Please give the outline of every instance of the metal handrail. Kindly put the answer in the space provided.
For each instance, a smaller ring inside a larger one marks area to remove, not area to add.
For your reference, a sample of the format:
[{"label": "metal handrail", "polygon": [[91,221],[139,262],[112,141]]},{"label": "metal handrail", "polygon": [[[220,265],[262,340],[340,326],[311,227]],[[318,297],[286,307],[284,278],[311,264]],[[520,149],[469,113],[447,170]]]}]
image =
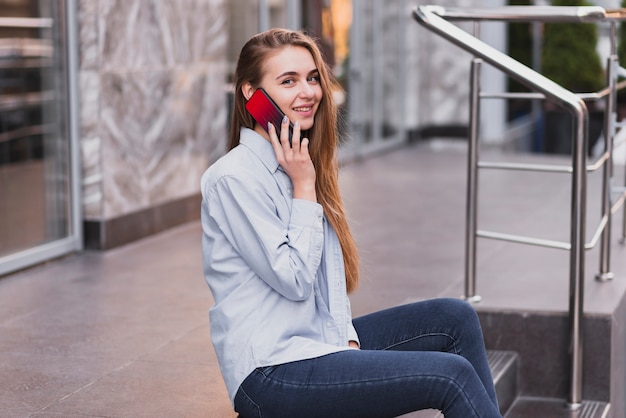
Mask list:
[{"label": "metal handrail", "polygon": [[[537,238],[514,234],[510,234],[483,230],[476,230],[476,236],[491,239],[538,246],[549,248],[565,250],[571,250],[571,243],[567,242]],[[609,217],[605,215],[601,219],[591,240],[584,245],[585,250],[589,250],[594,249],[600,240],[603,232],[608,224]],[[612,207],[612,212],[614,212],[622,206],[617,204]]]},{"label": "metal handrail", "polygon": [[[427,8],[431,12],[447,20],[466,21],[496,21],[519,22],[557,22],[561,23],[570,22],[574,23],[593,22],[603,21],[607,19],[607,12],[604,8],[595,6],[585,6],[581,7],[571,6],[510,6],[490,8],[477,8],[469,9],[434,6],[417,6]],[[610,16],[617,18],[616,12]]]},{"label": "metal handrail", "polygon": [[[528,92],[516,92],[494,93],[490,93],[480,92],[480,98],[516,99],[546,99],[545,95],[540,93]],[[599,100],[605,98],[610,94],[611,90],[608,86],[597,92],[581,93],[576,93],[582,100]],[[626,88],[626,79],[616,84],[616,89],[618,90]],[[620,68],[625,75],[626,73],[626,69]]]},{"label": "metal handrail", "polygon": [[[571,409],[578,409],[582,403],[582,336],[585,236],[587,142],[588,111],[583,99],[533,70],[448,22],[443,17],[460,20],[551,21],[568,21],[581,22],[598,21],[608,18],[605,9],[597,7],[549,7],[525,6],[476,11],[449,9],[438,6],[417,6],[413,13],[414,18],[425,27],[475,56],[472,62],[470,79],[470,114],[466,235],[466,297],[475,297],[475,255],[477,231],[477,184],[478,152],[479,74],[482,60],[521,82],[572,113],[575,122],[572,163],[572,181],[570,243],[566,248],[570,253],[569,320],[571,358],[570,371],[571,376],[568,404]],[[545,241],[544,244],[557,245],[561,244]]]},{"label": "metal handrail", "polygon": [[[561,173],[565,173],[569,174],[573,173],[573,167],[568,165],[544,164],[522,163],[499,162],[489,161],[478,161],[477,164],[479,168],[492,169],[498,169],[524,171],[542,172]],[[589,173],[597,171],[600,168],[609,160],[609,153],[605,152],[592,164],[587,165],[586,170]]]}]

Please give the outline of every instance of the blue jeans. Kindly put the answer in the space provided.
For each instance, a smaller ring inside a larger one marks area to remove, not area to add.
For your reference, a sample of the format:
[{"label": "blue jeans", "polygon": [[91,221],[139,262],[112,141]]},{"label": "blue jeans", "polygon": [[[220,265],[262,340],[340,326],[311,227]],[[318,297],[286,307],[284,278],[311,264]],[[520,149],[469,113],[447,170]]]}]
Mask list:
[{"label": "blue jeans", "polygon": [[235,408],[242,418],[262,417],[266,418],[295,417],[327,418],[334,417],[384,418],[397,416],[421,409],[440,409],[447,418],[483,418],[500,417],[493,383],[486,355],[481,327],[475,311],[468,303],[454,299],[436,299],[392,308],[353,319],[361,344],[361,350],[350,350],[311,359],[256,369],[244,380],[235,397]]}]

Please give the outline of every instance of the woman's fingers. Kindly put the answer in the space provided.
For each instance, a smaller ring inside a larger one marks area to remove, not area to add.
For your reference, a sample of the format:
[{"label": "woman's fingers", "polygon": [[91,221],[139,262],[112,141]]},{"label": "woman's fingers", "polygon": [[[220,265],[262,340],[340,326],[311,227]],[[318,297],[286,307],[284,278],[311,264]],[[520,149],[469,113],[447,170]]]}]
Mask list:
[{"label": "woman's fingers", "polygon": [[289,119],[285,116],[281,122],[281,129],[280,134],[277,133],[276,128],[272,123],[268,123],[268,133],[273,147],[279,163],[283,166],[306,161],[310,162],[310,157],[308,151],[308,145],[309,141],[305,138],[301,138],[301,126],[297,120],[293,125],[291,144],[289,140]]},{"label": "woman's fingers", "polygon": [[280,140],[284,150],[285,149],[292,148],[293,146],[292,142],[290,142],[289,137],[289,120],[287,116],[284,116],[281,123],[281,124]]},{"label": "woman's fingers", "polygon": [[284,116],[281,122],[281,128],[279,136],[274,126],[270,121],[268,124],[268,134],[270,135],[270,139],[273,144],[275,139],[285,154],[289,151],[299,151],[301,142],[301,130],[299,122],[297,121],[293,124],[293,128],[291,131],[291,142],[290,139],[290,126],[288,116]]},{"label": "woman's fingers", "polygon": [[300,124],[296,121],[294,124],[292,135],[292,145],[289,144],[289,121],[286,117],[281,121],[281,125],[280,142],[275,128],[270,122],[268,125],[268,131],[273,148],[278,162],[283,168],[292,181],[293,187],[293,197],[316,201],[315,184],[316,176],[315,169],[308,151],[309,139],[300,139],[301,131]]},{"label": "woman's fingers", "polygon": [[[294,129],[290,130],[289,119],[285,116],[282,121],[281,134],[281,141],[283,145],[289,144],[289,147],[296,151],[300,151],[301,136],[301,130],[299,121],[297,121],[293,124],[293,128]],[[288,137],[291,133],[291,138]]]}]

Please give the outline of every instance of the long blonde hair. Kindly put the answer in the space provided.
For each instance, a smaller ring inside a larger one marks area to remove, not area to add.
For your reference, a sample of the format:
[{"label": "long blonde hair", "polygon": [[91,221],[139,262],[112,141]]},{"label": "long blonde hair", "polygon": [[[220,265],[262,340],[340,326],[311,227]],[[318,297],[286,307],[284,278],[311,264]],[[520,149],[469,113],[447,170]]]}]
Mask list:
[{"label": "long blonde hair", "polygon": [[316,194],[327,218],[338,236],[342,250],[346,274],[346,285],[349,293],[358,287],[359,264],[357,248],[348,224],[338,184],[338,163],[336,154],[338,137],[337,124],[337,109],[331,92],[339,87],[330,74],[317,45],[311,37],[300,32],[281,29],[272,29],[253,36],[241,50],[234,78],[235,87],[234,106],[231,122],[229,150],[240,144],[240,130],[243,126],[254,130],[255,121],[245,108],[246,101],[241,88],[246,82],[257,88],[263,76],[262,70],[264,61],[272,54],[285,47],[294,46],[306,48],[311,54],[319,73],[321,87],[323,95],[316,114],[314,126],[305,133],[310,140],[309,151],[316,170]]}]

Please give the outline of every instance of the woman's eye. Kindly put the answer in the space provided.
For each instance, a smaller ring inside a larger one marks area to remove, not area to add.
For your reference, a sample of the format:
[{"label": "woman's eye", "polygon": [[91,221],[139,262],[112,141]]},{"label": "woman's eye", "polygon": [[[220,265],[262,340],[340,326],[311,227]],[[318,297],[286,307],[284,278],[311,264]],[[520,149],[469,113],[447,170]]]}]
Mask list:
[{"label": "woman's eye", "polygon": [[313,83],[318,83],[320,79],[320,77],[318,76],[312,76],[308,78],[308,82]]},{"label": "woman's eye", "polygon": [[294,80],[292,79],[286,79],[282,81],[282,84],[287,84],[285,85],[293,84]]}]

